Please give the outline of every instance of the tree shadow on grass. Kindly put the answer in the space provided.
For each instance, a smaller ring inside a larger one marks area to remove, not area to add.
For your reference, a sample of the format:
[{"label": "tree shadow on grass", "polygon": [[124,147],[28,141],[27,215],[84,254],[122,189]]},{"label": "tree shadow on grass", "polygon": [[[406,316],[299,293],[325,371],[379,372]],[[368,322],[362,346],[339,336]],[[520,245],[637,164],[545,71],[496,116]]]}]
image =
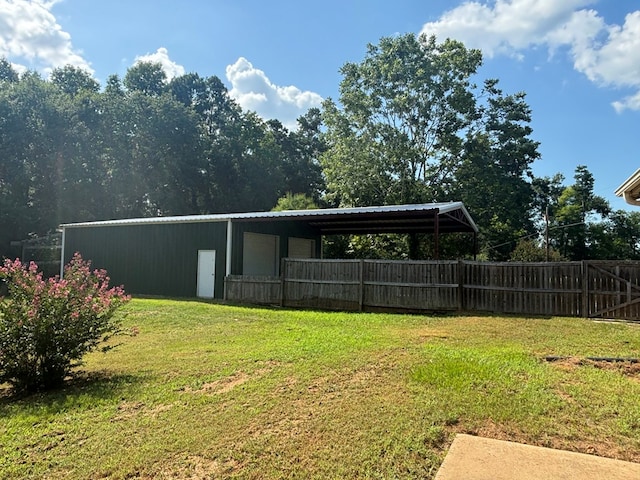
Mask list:
[{"label": "tree shadow on grass", "polygon": [[14,392],[9,385],[0,385],[0,417],[16,414],[53,415],[72,408],[87,408],[98,403],[103,403],[118,400],[125,396],[144,380],[144,375],[117,374],[107,371],[88,372],[82,371],[77,371],[67,378],[63,386],[57,389],[38,393],[22,394]]}]

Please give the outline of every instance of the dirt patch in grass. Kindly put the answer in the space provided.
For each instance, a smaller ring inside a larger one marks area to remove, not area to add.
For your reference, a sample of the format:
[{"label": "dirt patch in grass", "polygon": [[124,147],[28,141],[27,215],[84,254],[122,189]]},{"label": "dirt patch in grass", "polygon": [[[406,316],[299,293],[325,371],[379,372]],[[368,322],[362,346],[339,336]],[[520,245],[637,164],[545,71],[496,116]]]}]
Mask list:
[{"label": "dirt patch in grass", "polygon": [[154,406],[147,406],[144,402],[128,401],[122,401],[117,408],[117,413],[111,420],[111,422],[123,421],[138,416],[144,415],[154,417],[163,412],[170,410],[174,405],[163,404]]},{"label": "dirt patch in grass", "polygon": [[200,387],[196,389],[186,386],[183,389],[184,392],[189,393],[212,395],[218,395],[228,393],[251,380],[256,380],[273,371],[271,367],[266,367],[254,371],[250,374],[243,371],[236,372],[224,378],[210,382],[205,383]]},{"label": "dirt patch in grass", "polygon": [[610,371],[616,371],[635,380],[640,381],[640,363],[634,359],[614,359],[608,360],[573,357],[563,357],[559,358],[553,357],[546,357],[546,360],[561,369],[567,371],[571,371],[579,367],[587,366]]},{"label": "dirt patch in grass", "polygon": [[620,361],[599,361],[586,359],[581,362],[582,365],[589,365],[601,369],[617,371],[638,381],[640,381],[640,362]]},{"label": "dirt patch in grass", "polygon": [[241,466],[238,462],[232,459],[225,461],[209,458],[202,456],[192,455],[182,459],[177,459],[167,463],[171,465],[171,469],[161,470],[151,476],[141,476],[141,480],[150,480],[159,478],[181,480],[207,480],[213,478],[226,478],[239,470]]},{"label": "dirt patch in grass", "polygon": [[191,393],[200,393],[214,395],[222,394],[230,392],[235,388],[249,381],[251,377],[246,372],[238,372],[226,378],[203,384],[201,388],[194,390],[187,388],[184,391]]}]

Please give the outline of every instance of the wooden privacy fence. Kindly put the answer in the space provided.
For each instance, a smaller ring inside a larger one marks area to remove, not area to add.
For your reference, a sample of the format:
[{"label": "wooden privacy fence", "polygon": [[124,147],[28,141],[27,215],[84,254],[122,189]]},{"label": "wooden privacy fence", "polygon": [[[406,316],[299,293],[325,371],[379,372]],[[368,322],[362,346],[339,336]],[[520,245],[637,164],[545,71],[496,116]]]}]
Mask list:
[{"label": "wooden privacy fence", "polygon": [[263,304],[277,304],[288,307],[315,308],[358,311],[384,309],[399,310],[452,311],[456,310],[535,315],[573,316],[633,320],[640,321],[640,262],[616,262],[598,261],[543,263],[506,262],[500,263],[461,261],[407,261],[283,259],[280,277],[227,276],[225,280],[225,298],[230,301]]}]

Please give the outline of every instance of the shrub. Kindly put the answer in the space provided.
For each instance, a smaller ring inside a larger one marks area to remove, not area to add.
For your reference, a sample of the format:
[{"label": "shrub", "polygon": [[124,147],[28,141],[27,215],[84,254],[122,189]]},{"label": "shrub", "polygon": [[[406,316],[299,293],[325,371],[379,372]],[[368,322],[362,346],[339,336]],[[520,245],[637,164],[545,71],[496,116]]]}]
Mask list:
[{"label": "shrub", "polygon": [[[77,252],[64,270],[64,280],[57,277],[44,280],[36,264],[31,262],[27,268],[18,260],[6,260],[0,268],[0,279],[4,279],[7,285],[8,297],[0,300],[0,383],[8,382],[16,391],[33,392],[59,387],[73,368],[80,364],[83,356],[121,331],[121,318],[114,316],[115,311],[130,299],[121,287],[109,287],[109,278],[104,270],[90,270],[90,262],[85,262]],[[103,350],[112,348],[106,345]]]}]

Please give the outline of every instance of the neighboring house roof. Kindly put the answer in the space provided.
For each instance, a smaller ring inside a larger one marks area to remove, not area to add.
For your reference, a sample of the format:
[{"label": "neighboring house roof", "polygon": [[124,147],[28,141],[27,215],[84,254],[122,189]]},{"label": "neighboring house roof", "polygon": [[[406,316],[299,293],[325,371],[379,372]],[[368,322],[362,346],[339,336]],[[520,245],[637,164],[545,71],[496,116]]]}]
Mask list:
[{"label": "neighboring house roof", "polygon": [[615,191],[615,195],[623,197],[626,202],[630,204],[640,206],[640,169],[639,169]]},{"label": "neighboring house roof", "polygon": [[[478,232],[478,228],[461,201],[460,202],[381,206],[350,208],[336,208],[309,210],[296,210],[272,212],[257,212],[138,218],[64,224],[60,228],[72,228],[179,223],[217,222],[300,221],[318,229],[324,235],[348,233],[398,233],[421,232]],[[436,225],[435,219],[436,213],[439,219]]]}]

